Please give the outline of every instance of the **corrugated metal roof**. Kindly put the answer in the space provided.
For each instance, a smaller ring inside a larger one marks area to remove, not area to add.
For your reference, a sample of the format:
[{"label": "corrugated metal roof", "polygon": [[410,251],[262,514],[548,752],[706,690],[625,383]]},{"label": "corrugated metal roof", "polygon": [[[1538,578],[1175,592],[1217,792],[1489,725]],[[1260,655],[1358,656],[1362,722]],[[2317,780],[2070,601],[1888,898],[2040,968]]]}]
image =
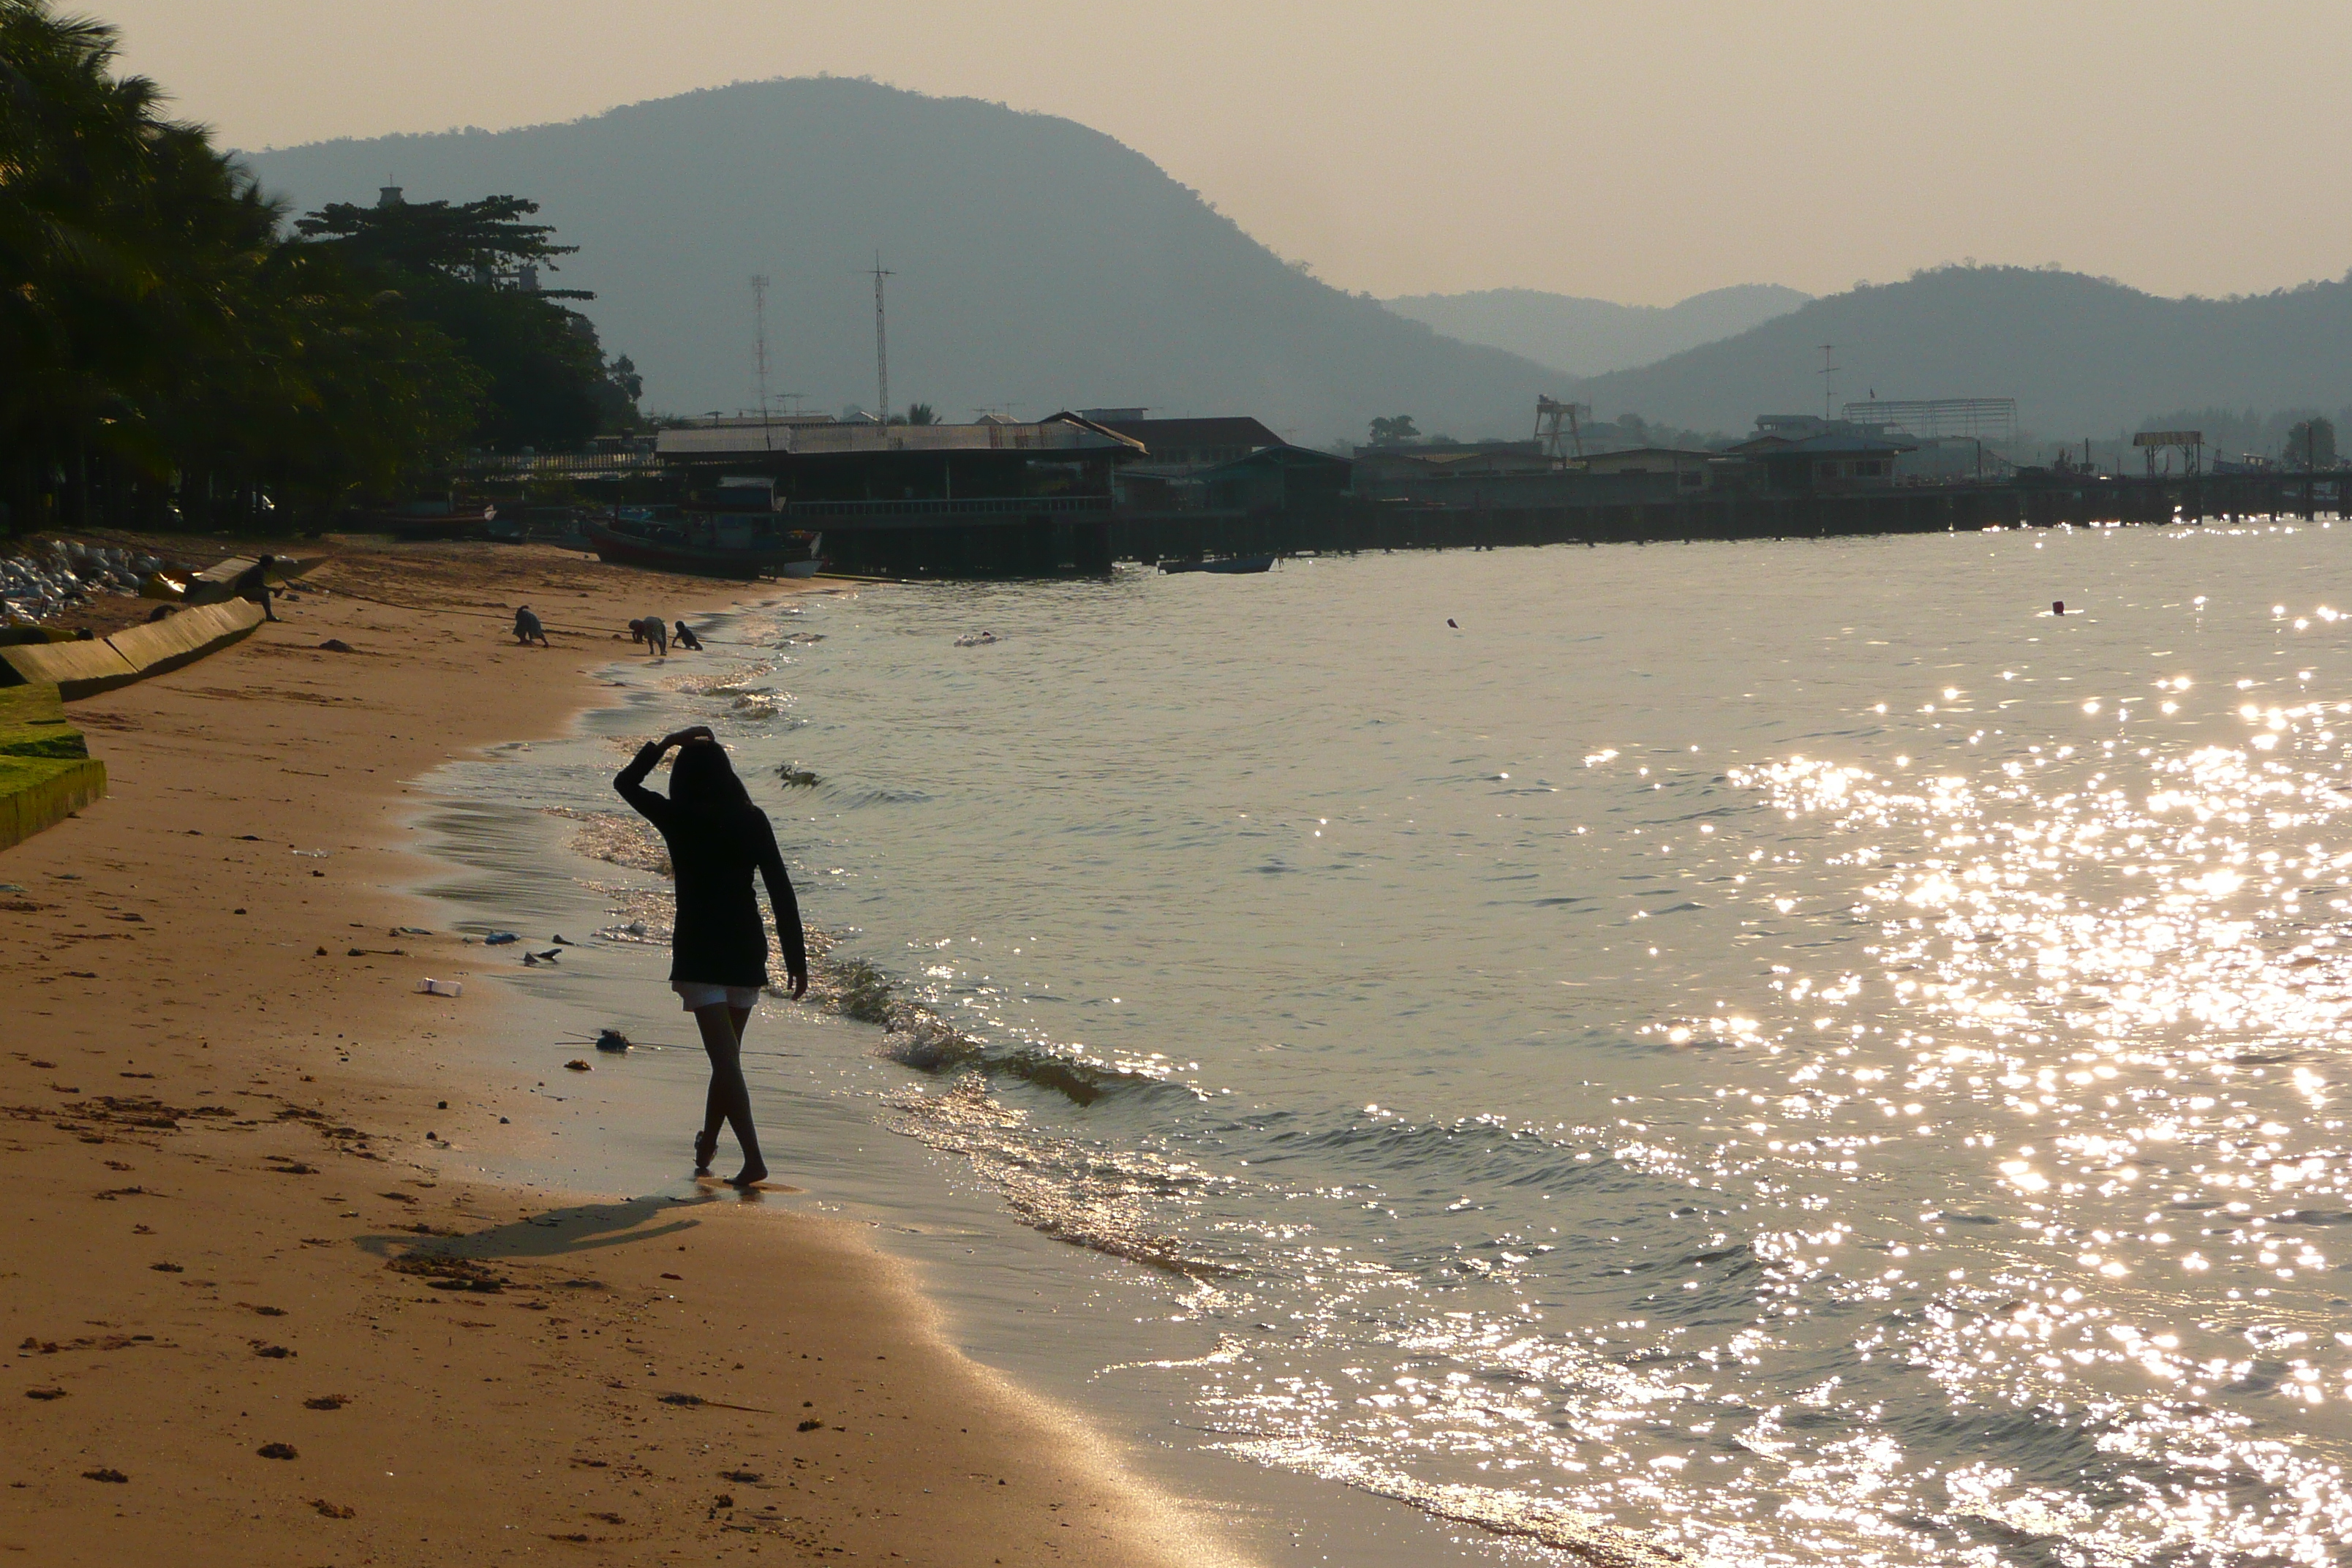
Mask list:
[{"label": "corrugated metal roof", "polygon": [[1140,442],[1154,454],[1206,447],[1254,449],[1283,444],[1281,437],[1250,416],[1160,419],[1103,417],[1093,422]]},{"label": "corrugated metal roof", "polygon": [[661,431],[656,449],[663,457],[725,457],[785,453],[796,456],[900,451],[932,452],[1002,450],[1051,452],[1133,449],[1129,444],[1075,423],[1051,422],[1041,424],[985,423],[967,425],[898,426],[851,424],[729,427],[693,426]]}]

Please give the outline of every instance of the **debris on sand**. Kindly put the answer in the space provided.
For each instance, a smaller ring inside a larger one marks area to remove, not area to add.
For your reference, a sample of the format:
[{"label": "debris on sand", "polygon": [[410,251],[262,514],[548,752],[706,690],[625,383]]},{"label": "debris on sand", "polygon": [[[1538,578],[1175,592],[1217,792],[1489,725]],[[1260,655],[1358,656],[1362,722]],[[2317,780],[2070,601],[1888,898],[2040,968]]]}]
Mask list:
[{"label": "debris on sand", "polygon": [[96,1481],[118,1484],[127,1483],[129,1479],[122,1471],[110,1468],[101,1468],[82,1472],[84,1479]]},{"label": "debris on sand", "polygon": [[352,653],[356,651],[352,645],[340,638],[328,638],[319,645],[320,650],[341,653]]},{"label": "debris on sand", "polygon": [[307,1398],[304,1402],[305,1407],[311,1410],[329,1411],[340,1409],[350,1401],[347,1395],[334,1394]]},{"label": "debris on sand", "polygon": [[357,1517],[355,1508],[346,1505],[337,1505],[322,1498],[310,1500],[310,1504],[321,1516],[331,1519],[347,1520]]},{"label": "debris on sand", "polygon": [[66,1391],[61,1388],[52,1387],[44,1388],[29,1388],[25,1391],[27,1397],[41,1401],[52,1401],[67,1397]]},{"label": "debris on sand", "polygon": [[281,1442],[270,1442],[256,1449],[258,1456],[267,1458],[281,1460],[292,1460],[299,1458],[298,1451],[292,1445]]},{"label": "debris on sand", "polygon": [[601,1051],[614,1053],[625,1052],[633,1047],[634,1042],[618,1029],[607,1027],[600,1030],[594,1041],[595,1048]]},{"label": "debris on sand", "polygon": [[502,1290],[508,1279],[478,1260],[437,1253],[412,1252],[389,1260],[385,1266],[391,1270],[425,1279],[432,1289],[466,1289],[480,1293],[495,1293]]},{"label": "debris on sand", "polygon": [[567,1061],[564,1065],[566,1069],[582,1072],[593,1071],[591,1064],[584,1059],[576,1058]]}]

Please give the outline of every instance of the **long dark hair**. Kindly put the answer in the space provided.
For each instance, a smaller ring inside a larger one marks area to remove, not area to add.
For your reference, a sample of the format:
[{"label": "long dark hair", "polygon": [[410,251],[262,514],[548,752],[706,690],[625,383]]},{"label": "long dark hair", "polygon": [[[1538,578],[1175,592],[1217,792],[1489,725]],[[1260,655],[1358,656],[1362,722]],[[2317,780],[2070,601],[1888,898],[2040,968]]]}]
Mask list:
[{"label": "long dark hair", "polygon": [[697,738],[681,743],[672,771],[669,798],[677,806],[713,817],[730,816],[749,808],[751,803],[745,786],[733,769],[725,749],[714,740]]}]

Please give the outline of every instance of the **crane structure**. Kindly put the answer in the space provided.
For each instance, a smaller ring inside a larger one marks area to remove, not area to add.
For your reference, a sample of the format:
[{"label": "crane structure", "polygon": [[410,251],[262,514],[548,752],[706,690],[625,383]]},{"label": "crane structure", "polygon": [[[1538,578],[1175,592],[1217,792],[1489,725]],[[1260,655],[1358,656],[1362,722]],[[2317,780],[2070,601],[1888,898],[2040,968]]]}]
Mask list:
[{"label": "crane structure", "polygon": [[1544,455],[1555,462],[1565,462],[1571,455],[1580,459],[1585,457],[1580,420],[1591,416],[1591,405],[1559,401],[1539,394],[1536,409],[1535,439],[1540,442]]}]

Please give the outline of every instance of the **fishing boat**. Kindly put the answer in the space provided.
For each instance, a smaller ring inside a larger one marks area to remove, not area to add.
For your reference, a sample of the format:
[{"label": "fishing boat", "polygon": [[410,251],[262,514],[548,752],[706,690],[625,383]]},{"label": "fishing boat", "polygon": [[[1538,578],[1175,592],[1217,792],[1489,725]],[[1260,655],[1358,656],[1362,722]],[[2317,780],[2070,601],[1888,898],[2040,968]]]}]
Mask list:
[{"label": "fishing boat", "polygon": [[1158,569],[1162,573],[1205,573],[1231,574],[1265,573],[1272,569],[1276,558],[1273,553],[1208,560],[1188,561],[1161,560]]},{"label": "fishing boat", "polygon": [[582,526],[590,546],[604,561],[687,574],[748,580],[762,577],[803,577],[814,575],[821,564],[814,550],[818,536],[743,525],[714,525],[707,520],[687,517],[663,518],[644,508],[642,515],[631,516],[626,510],[608,519],[589,519]]},{"label": "fishing boat", "polygon": [[495,508],[486,507],[475,511],[459,511],[443,506],[433,510],[408,510],[379,514],[362,524],[368,531],[384,533],[404,543],[487,539],[497,515]]},{"label": "fishing boat", "polygon": [[808,579],[816,575],[823,563],[819,553],[823,536],[821,532],[808,535],[807,555],[804,559],[785,561],[777,565],[774,575],[786,579]]}]

